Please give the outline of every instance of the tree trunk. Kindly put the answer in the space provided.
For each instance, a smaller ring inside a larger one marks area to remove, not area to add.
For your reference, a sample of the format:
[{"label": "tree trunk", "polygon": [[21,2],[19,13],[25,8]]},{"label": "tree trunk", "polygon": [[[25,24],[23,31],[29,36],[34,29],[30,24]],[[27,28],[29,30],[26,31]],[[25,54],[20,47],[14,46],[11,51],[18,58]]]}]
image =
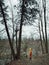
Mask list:
[{"label": "tree trunk", "polygon": [[[12,39],[12,43],[14,49],[14,18],[13,9],[11,1],[9,0],[11,7],[11,12],[12,18],[13,30]],[[12,54],[12,53],[11,52],[11,54]],[[12,57],[11,56],[11,58],[12,58]]]},{"label": "tree trunk", "polygon": [[[12,44],[14,50],[14,22],[13,24],[13,28],[12,39]],[[11,51],[11,60],[13,58],[12,53]]]},{"label": "tree trunk", "polygon": [[47,28],[46,17],[46,0],[43,0],[43,4],[44,14],[44,18],[45,30],[45,43],[46,53],[48,53],[48,46],[47,35]]},{"label": "tree trunk", "polygon": [[20,26],[19,37],[19,42],[17,55],[19,56],[17,56],[18,58],[19,59],[20,59],[20,55],[21,45],[21,39],[22,29],[23,21],[23,17],[24,11],[23,13],[24,7],[24,0],[23,0],[22,5],[22,10],[21,14],[22,12],[21,17]]},{"label": "tree trunk", "polygon": [[43,28],[42,17],[41,19],[41,26],[43,38],[43,41],[45,41],[44,33]]},{"label": "tree trunk", "polygon": [[[41,24],[41,28],[42,34],[41,38],[42,36],[43,38],[44,43],[42,44],[46,45],[44,44],[45,42],[44,32],[43,27],[42,16],[42,9],[40,13],[40,15],[39,13]],[[43,50],[46,48],[44,46]],[[43,53],[44,53],[45,52],[43,52]]]},{"label": "tree trunk", "polygon": [[39,24],[39,31],[40,37],[41,45],[42,53],[44,53],[44,51],[42,43],[42,39],[40,27],[40,21]]},{"label": "tree trunk", "polygon": [[16,52],[17,50],[18,45],[17,47],[18,44],[17,43],[17,33],[18,31],[16,26]]}]

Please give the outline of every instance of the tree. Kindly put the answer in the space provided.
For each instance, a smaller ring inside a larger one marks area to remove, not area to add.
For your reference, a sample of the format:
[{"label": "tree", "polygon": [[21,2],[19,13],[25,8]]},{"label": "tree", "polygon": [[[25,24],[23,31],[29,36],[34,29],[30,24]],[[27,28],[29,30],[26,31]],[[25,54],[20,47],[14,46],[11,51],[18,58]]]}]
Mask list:
[{"label": "tree", "polygon": [[[10,6],[11,4],[11,10],[10,8],[11,14],[12,15],[10,19],[12,22],[12,30],[13,28],[12,37],[12,44],[14,49],[14,31],[15,33],[14,26],[14,16],[13,7],[11,1],[12,0],[9,0]],[[12,52],[11,54],[11,60],[12,58]]]},{"label": "tree", "polygon": [[43,26],[42,15],[42,9],[39,13],[39,18],[41,22],[41,28],[43,37],[43,41],[45,41],[44,33]]},{"label": "tree", "polygon": [[[39,21],[41,24],[40,23],[41,26],[39,28],[40,33],[38,34],[40,34],[41,46],[43,47],[43,42],[45,42],[44,32],[43,27],[42,15],[42,10],[40,10],[39,15]],[[43,54],[44,52],[44,48],[41,49],[43,49]],[[41,32],[40,30],[41,28]],[[41,33],[42,33],[42,34],[41,35]],[[42,39],[43,39],[43,40],[42,41]],[[44,43],[44,45],[45,45],[45,44]]]},{"label": "tree", "polygon": [[16,26],[16,31],[15,29],[16,35],[16,50],[18,53],[18,39],[17,34],[19,30],[17,24]]},{"label": "tree", "polygon": [[39,31],[40,37],[41,45],[42,53],[44,53],[43,45],[42,44],[42,38],[41,31],[40,22],[38,23],[39,27]]},{"label": "tree", "polygon": [[42,0],[44,13],[44,18],[45,30],[45,43],[46,53],[48,53],[48,46],[47,35],[47,27],[46,16],[46,0]]},{"label": "tree", "polygon": [[21,36],[22,30],[23,20],[23,16],[24,12],[23,14],[24,8],[24,0],[22,2],[22,9],[21,14],[22,12],[21,17],[20,26],[19,37],[19,41],[18,52],[17,51],[18,60],[20,58],[20,54],[21,44]]},{"label": "tree", "polygon": [[[26,24],[28,21],[27,22],[26,19],[27,20],[32,21],[29,19],[32,19],[32,20],[36,18],[35,17],[37,13],[38,11],[40,11],[35,8],[30,8],[28,4],[28,2],[31,6],[30,2],[32,2],[32,4],[35,3],[33,4],[37,3],[36,4],[38,3],[34,0],[33,2],[33,0],[29,1],[30,0],[25,1],[27,0],[22,0],[22,4],[21,8],[22,6],[21,11],[21,17],[20,24],[19,37],[19,42],[18,47],[18,51],[17,55],[19,56],[16,57],[20,58],[20,54],[21,46],[21,40],[22,28],[23,23],[25,23],[25,22],[26,21]],[[29,8],[28,9],[28,7],[29,7]],[[33,18],[31,18],[31,17],[32,17]]]},{"label": "tree", "polygon": [[6,18],[3,7],[4,4],[3,1],[0,0],[0,6],[1,12],[3,19],[3,20],[5,27],[7,34],[9,41],[10,46],[13,57],[15,60],[15,55],[14,51],[11,40],[8,29],[7,25]]}]

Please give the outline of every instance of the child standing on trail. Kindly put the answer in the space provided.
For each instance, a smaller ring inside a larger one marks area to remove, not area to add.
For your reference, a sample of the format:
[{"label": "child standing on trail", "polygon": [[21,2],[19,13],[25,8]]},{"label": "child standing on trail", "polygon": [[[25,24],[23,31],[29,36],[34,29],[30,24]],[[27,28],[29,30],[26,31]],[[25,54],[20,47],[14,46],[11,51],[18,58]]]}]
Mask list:
[{"label": "child standing on trail", "polygon": [[29,48],[29,58],[31,61],[32,57],[32,48]]}]

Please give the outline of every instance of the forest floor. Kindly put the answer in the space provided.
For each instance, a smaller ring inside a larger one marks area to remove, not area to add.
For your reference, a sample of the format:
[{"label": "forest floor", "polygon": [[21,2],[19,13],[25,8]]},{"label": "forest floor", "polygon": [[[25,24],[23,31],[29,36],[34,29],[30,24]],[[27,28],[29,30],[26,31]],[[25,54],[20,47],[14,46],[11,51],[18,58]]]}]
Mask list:
[{"label": "forest floor", "polygon": [[49,54],[45,54],[41,56],[38,56],[31,59],[33,60],[25,59],[24,59],[12,61],[7,65],[49,65]]}]

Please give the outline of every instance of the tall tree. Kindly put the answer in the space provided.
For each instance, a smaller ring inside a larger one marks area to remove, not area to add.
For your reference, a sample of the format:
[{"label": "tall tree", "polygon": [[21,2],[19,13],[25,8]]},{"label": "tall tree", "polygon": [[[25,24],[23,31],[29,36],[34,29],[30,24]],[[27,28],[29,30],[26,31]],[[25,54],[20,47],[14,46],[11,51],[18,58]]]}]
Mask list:
[{"label": "tall tree", "polygon": [[40,19],[41,23],[41,28],[43,37],[43,41],[45,41],[44,33],[43,26],[42,15],[42,9],[39,14]]},{"label": "tall tree", "polygon": [[[29,1],[29,0],[26,1],[26,0],[22,0],[22,6],[21,6],[22,8],[21,9],[20,31],[19,31],[19,45],[18,45],[18,53],[17,54],[18,56],[17,57],[20,58],[20,50],[21,50],[21,34],[22,34],[22,25],[23,25],[23,23],[25,23],[24,21],[26,21],[26,24],[28,21],[25,20],[30,20],[31,21],[31,19],[33,20],[33,19],[35,19],[35,17],[38,11],[39,11],[37,8],[33,8],[31,7],[31,3],[33,5],[33,4],[37,4],[37,2],[34,0]],[[30,4],[28,5],[28,3]],[[29,6],[30,5],[30,7]],[[31,18],[32,17],[32,18]]]},{"label": "tall tree", "polygon": [[[41,29],[40,34],[42,31],[41,39],[42,43],[41,41],[42,45],[44,41],[45,43],[44,31],[43,26],[42,15],[42,11],[41,9],[39,13],[39,17],[41,24],[41,28],[40,26]],[[44,48],[42,49],[44,50]],[[44,53],[44,51],[42,52]],[[43,39],[43,40],[42,41],[42,39]],[[45,44],[44,43],[44,45],[45,45]]]},{"label": "tall tree", "polygon": [[20,26],[19,37],[19,43],[17,55],[19,59],[20,58],[20,54],[21,46],[21,36],[22,30],[23,20],[24,8],[24,0],[22,2],[22,6],[21,17]]},{"label": "tall tree", "polygon": [[3,20],[5,27],[7,34],[9,41],[10,46],[13,57],[15,60],[15,55],[14,51],[11,40],[8,29],[6,20],[6,16],[4,12],[3,6],[4,4],[2,0],[0,0],[0,6],[1,12],[3,19]]},{"label": "tall tree", "polygon": [[47,27],[46,16],[46,0],[42,0],[43,4],[44,15],[44,19],[45,29],[45,43],[46,53],[48,53],[48,46],[47,35]]},{"label": "tall tree", "polygon": [[[14,18],[13,7],[11,1],[12,0],[9,0],[10,6],[11,4],[11,10],[10,8],[11,14],[11,18],[10,18],[12,22],[12,30],[13,28],[12,37],[12,44],[14,49],[14,31],[15,33],[14,26]],[[12,58],[12,52],[11,54],[11,60]]]},{"label": "tall tree", "polygon": [[40,22],[38,23],[39,27],[39,31],[40,37],[41,45],[42,53],[44,53],[44,51],[42,41],[41,29]]}]

